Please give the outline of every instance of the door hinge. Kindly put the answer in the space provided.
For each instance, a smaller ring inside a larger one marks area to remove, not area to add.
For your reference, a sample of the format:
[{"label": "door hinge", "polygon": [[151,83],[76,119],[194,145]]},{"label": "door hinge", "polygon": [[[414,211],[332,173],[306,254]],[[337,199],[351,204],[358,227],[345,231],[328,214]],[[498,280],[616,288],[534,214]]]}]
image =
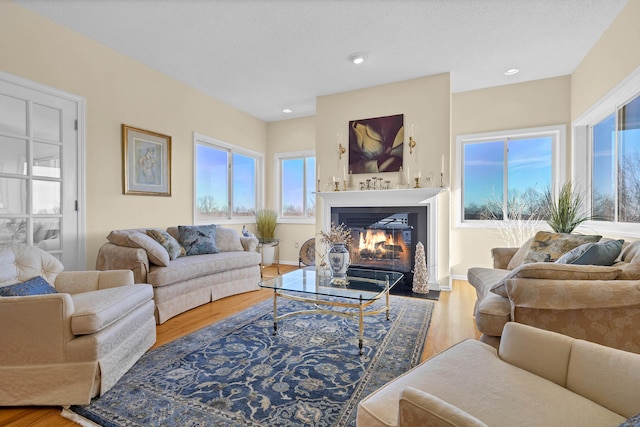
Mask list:
[{"label": "door hinge", "polygon": [[75,200],[75,211],[78,211],[78,200]]},{"label": "door hinge", "polygon": [[78,122],[77,118],[74,122],[74,127],[77,132],[78,129]]}]

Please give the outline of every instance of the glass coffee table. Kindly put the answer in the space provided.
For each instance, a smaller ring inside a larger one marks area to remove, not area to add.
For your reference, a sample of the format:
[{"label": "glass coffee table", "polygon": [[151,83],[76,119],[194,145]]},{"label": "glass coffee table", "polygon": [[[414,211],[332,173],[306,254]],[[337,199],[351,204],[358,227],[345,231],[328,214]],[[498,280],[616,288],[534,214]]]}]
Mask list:
[{"label": "glass coffee table", "polygon": [[[389,320],[390,301],[389,294],[390,289],[402,279],[403,274],[399,272],[353,268],[347,271],[347,284],[332,283],[331,278],[317,276],[314,268],[306,268],[293,271],[272,279],[261,281],[258,285],[263,288],[273,289],[274,325],[273,335],[277,333],[278,321],[291,316],[306,314],[328,314],[359,319],[359,353],[363,355],[363,332],[364,326],[363,317],[385,312],[387,320]],[[310,304],[312,308],[278,315],[277,311],[278,297]],[[366,309],[383,297],[387,300],[384,307],[377,309]],[[341,311],[330,308],[347,308]]]}]

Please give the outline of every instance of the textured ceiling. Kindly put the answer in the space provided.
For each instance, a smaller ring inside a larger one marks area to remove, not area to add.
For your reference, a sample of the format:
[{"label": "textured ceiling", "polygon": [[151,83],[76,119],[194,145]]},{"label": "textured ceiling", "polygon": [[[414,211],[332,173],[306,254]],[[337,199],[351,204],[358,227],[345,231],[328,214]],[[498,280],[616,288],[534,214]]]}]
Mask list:
[{"label": "textured ceiling", "polygon": [[[457,92],[570,74],[624,6],[626,0],[227,0],[12,0],[20,5],[74,30],[264,121],[272,121],[315,114],[315,97],[450,71],[452,91]],[[369,59],[357,67],[347,60],[353,52],[364,52]],[[521,73],[507,77],[502,73],[509,67],[520,67]],[[281,111],[286,106],[294,111],[285,116]]]}]

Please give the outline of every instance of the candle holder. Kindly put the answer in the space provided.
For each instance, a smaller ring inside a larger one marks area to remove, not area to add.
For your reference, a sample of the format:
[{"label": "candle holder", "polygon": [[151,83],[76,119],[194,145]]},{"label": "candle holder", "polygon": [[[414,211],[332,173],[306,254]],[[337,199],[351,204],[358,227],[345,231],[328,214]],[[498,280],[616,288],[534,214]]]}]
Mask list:
[{"label": "candle holder", "polygon": [[339,160],[341,160],[343,155],[346,153],[346,148],[341,144],[343,143],[339,143],[338,148]]},{"label": "candle holder", "polygon": [[442,172],[441,171],[440,178],[440,187],[442,188],[444,187],[443,182],[443,177],[444,173]]},{"label": "candle holder", "polygon": [[409,137],[409,142],[410,154],[413,154],[413,149],[414,149],[416,145],[416,141],[414,140],[412,136]]},{"label": "candle holder", "polygon": [[334,191],[340,191],[339,188],[339,183],[340,185],[339,181],[335,180],[337,181],[334,181],[335,188]]},{"label": "candle holder", "polygon": [[317,192],[318,192],[322,191],[320,189],[320,179],[317,179]]},{"label": "candle holder", "polygon": [[347,184],[346,180],[343,180],[343,191],[347,191]]},{"label": "candle holder", "polygon": [[421,188],[420,185],[420,177],[416,177],[414,178],[415,182],[415,187],[413,188]]}]

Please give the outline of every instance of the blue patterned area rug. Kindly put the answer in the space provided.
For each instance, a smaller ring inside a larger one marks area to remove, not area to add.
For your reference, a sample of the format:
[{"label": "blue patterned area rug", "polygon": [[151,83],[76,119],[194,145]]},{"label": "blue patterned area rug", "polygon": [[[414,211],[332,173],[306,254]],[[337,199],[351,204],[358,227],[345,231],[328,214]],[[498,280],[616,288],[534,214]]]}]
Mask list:
[{"label": "blue patterned area rug", "polygon": [[[355,426],[357,404],[364,397],[392,379],[418,364],[425,343],[434,303],[426,300],[391,296],[391,322],[382,314],[365,317],[364,355],[360,356],[358,350],[358,320],[320,314],[294,316],[278,322],[278,335],[273,336],[273,302],[269,300],[147,353],[134,366],[109,392],[85,406],[74,406],[70,408],[74,413],[105,427],[140,426],[239,426],[269,427],[284,426]],[[297,301],[278,300],[278,314],[308,308]]]}]

